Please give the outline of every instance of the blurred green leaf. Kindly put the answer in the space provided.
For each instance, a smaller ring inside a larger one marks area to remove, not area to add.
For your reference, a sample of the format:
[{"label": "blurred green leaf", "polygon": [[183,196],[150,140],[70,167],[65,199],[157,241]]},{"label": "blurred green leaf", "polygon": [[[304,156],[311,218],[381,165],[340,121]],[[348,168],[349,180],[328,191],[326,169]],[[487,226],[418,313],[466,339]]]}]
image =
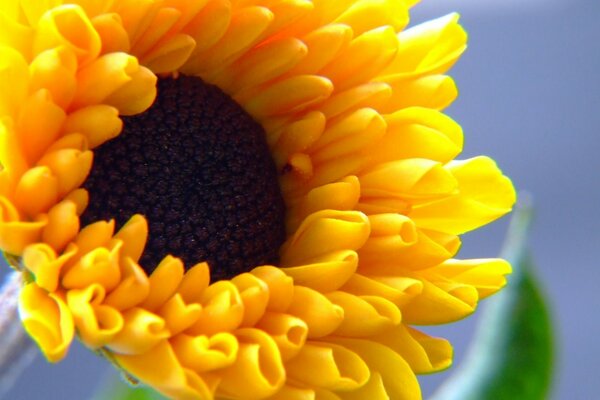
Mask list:
[{"label": "blurred green leaf", "polygon": [[98,392],[94,398],[94,400],[164,400],[167,399],[152,389],[141,385],[134,387],[126,383],[121,379],[113,377],[112,373],[108,384],[102,386],[102,390]]},{"label": "blurred green leaf", "polygon": [[545,399],[549,392],[553,367],[553,330],[548,309],[533,272],[533,264],[526,244],[532,213],[530,207],[522,207],[515,210],[502,256],[511,262],[513,269],[508,285],[501,293],[488,300],[473,341],[466,358],[454,374],[444,383],[433,397],[432,400],[502,400],[506,399],[533,400]]}]

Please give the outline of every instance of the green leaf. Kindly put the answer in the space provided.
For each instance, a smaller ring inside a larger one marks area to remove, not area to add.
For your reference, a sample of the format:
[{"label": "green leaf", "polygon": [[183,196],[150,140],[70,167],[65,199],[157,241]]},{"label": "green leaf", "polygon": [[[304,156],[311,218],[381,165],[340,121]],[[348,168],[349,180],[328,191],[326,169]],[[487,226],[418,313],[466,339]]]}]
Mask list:
[{"label": "green leaf", "polygon": [[102,391],[98,392],[94,397],[94,400],[164,400],[167,399],[152,389],[141,385],[135,387],[125,383],[122,379],[111,377],[109,382]]},{"label": "green leaf", "polygon": [[532,259],[526,245],[526,239],[531,220],[532,213],[530,207],[521,207],[515,211],[502,255],[513,265],[513,272],[505,289],[488,301],[480,321],[473,341],[464,362],[433,396],[432,400],[501,400],[505,399],[534,400],[545,399],[548,394],[552,377],[553,349],[553,330],[548,309],[543,295],[534,276]]}]

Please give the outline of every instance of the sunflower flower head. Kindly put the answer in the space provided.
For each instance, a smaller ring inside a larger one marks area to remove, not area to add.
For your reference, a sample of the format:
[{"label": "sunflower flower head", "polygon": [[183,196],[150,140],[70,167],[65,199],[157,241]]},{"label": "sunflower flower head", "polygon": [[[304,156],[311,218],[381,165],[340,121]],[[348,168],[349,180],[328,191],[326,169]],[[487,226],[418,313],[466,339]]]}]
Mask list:
[{"label": "sunflower flower head", "polygon": [[99,352],[132,378],[176,399],[420,399],[417,375],[446,369],[452,363],[452,348],[446,340],[428,336],[414,326],[450,323],[470,315],[480,300],[501,289],[511,266],[499,259],[456,260],[461,235],[507,214],[516,199],[512,184],[487,156],[457,161],[463,142],[461,126],[441,112],[458,94],[447,72],[465,49],[466,37],[455,13],[405,30],[414,0],[130,0],[22,1],[0,3],[0,249],[25,278],[18,305],[23,325],[50,362],[64,358],[75,335],[89,348]]}]

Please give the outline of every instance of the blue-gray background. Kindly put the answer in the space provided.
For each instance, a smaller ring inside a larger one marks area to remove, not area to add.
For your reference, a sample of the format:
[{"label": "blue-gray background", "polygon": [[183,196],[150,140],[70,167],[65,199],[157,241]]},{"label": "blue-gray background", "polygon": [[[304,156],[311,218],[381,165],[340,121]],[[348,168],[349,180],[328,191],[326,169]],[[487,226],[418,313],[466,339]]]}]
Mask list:
[{"label": "blue-gray background", "polygon": [[[463,125],[466,141],[462,159],[480,154],[492,155],[520,190],[526,190],[534,195],[537,216],[531,240],[538,274],[552,307],[557,340],[559,344],[553,399],[597,399],[600,388],[597,362],[600,358],[600,301],[597,293],[600,277],[598,262],[600,243],[600,138],[600,2],[596,0],[425,0],[414,8],[413,23],[455,11],[462,13],[461,22],[469,33],[469,49],[452,72],[459,86],[460,96],[447,112]],[[66,359],[57,365],[48,365],[39,355],[6,398],[15,400],[44,399],[78,400],[88,399],[107,374],[106,364],[77,343]],[[504,220],[465,237],[460,257],[486,257],[496,255],[507,226]],[[460,364],[476,322],[475,317],[447,327],[428,330],[451,339],[455,346],[456,364]],[[449,373],[422,378],[425,399]]]}]

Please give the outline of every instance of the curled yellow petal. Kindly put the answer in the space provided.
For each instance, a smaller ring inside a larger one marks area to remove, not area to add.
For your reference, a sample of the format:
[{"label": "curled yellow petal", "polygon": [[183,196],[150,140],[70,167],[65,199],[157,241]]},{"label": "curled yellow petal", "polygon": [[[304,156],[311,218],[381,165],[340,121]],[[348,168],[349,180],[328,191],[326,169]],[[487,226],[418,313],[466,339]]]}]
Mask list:
[{"label": "curled yellow petal", "polygon": [[251,95],[240,94],[233,97],[240,103],[248,113],[259,119],[268,116],[278,115],[300,111],[329,97],[333,90],[333,84],[327,79],[323,77],[312,75],[306,75],[291,77],[260,89]]},{"label": "curled yellow petal", "polygon": [[186,304],[183,300],[181,294],[176,294],[162,306],[157,313],[160,317],[164,319],[167,327],[171,335],[175,335],[185,330],[193,325],[197,321],[201,314],[202,307],[197,303]]},{"label": "curled yellow petal", "polygon": [[146,299],[150,291],[150,283],[145,271],[134,261],[130,258],[121,259],[120,263],[121,273],[121,279],[118,285],[107,296],[104,303],[118,310],[125,310],[140,304]]},{"label": "curled yellow petal", "polygon": [[107,221],[98,221],[88,225],[81,229],[77,235],[74,242],[79,249],[78,254],[83,255],[100,247],[109,247],[110,242],[114,231],[114,220]]},{"label": "curled yellow petal", "polygon": [[182,279],[177,291],[185,302],[190,303],[196,303],[201,301],[205,289],[209,286],[210,278],[210,273],[208,264],[204,262],[195,265],[186,272]]},{"label": "curled yellow petal", "polygon": [[12,203],[4,197],[0,196],[0,246],[6,253],[18,255],[21,254],[25,247],[30,244],[38,242],[48,222],[46,217],[33,222],[25,222],[20,221],[19,213]]},{"label": "curled yellow petal", "polygon": [[451,160],[462,150],[463,142],[462,127],[449,117],[437,111],[419,107],[410,107],[385,116],[388,128],[386,134],[377,145],[378,150],[374,156],[374,161],[381,163],[408,158],[425,158],[441,162],[447,162]]},{"label": "curled yellow petal", "polygon": [[39,161],[39,165],[46,166],[50,169],[58,181],[58,192],[61,197],[78,187],[84,182],[91,168],[92,164],[93,155],[91,151],[82,151],[75,149],[58,149],[43,156]]},{"label": "curled yellow petal", "polygon": [[344,156],[356,154],[362,151],[368,146],[376,142],[385,134],[386,128],[386,123],[382,116],[374,110],[369,108],[364,108],[356,111],[350,114],[331,127],[326,129],[314,146],[313,151],[312,159],[315,164],[320,164]]},{"label": "curled yellow petal", "polygon": [[22,175],[16,187],[14,196],[17,207],[32,219],[39,214],[48,210],[52,206],[57,203],[58,197],[58,180],[49,168],[44,166],[31,168]]},{"label": "curled yellow petal", "polygon": [[22,288],[19,297],[19,313],[25,329],[38,345],[48,360],[52,362],[56,362],[60,360],[65,356],[74,335],[74,324],[71,314],[63,300],[55,294],[47,292],[39,287],[35,283],[31,283]]},{"label": "curled yellow petal", "polygon": [[[304,220],[294,235],[286,241],[281,250],[281,265],[286,266],[293,266],[317,256],[338,250],[353,250],[361,247],[369,235],[370,229],[367,217],[360,212],[352,211],[323,210],[312,214]],[[336,237],[331,237],[330,232],[337,232]]]},{"label": "curled yellow petal", "polygon": [[189,35],[184,34],[180,34],[174,36],[160,46],[144,56],[143,60],[145,65],[152,71],[157,74],[175,71],[187,61],[193,50],[196,43]]},{"label": "curled yellow petal", "polygon": [[118,115],[118,110],[110,106],[101,104],[81,108],[69,114],[63,127],[63,132],[67,133],[71,133],[75,132],[83,134],[87,138],[89,145],[92,149],[109,140],[115,137],[121,132],[122,126],[122,122]]},{"label": "curled yellow petal", "polygon": [[[334,84],[337,89],[344,90],[369,81],[383,70],[393,59],[398,49],[399,41],[393,28],[389,26],[382,26],[380,25],[369,31],[363,33],[353,39],[346,49],[338,54],[337,59],[319,72],[329,78]],[[363,1],[363,4],[368,2]]]},{"label": "curled yellow petal", "polygon": [[288,223],[287,221],[288,231],[296,230],[299,224],[309,215],[320,210],[327,209],[342,210],[340,211],[352,210],[358,202],[360,194],[360,184],[358,178],[354,176],[349,176],[340,181],[320,186],[311,190],[294,209],[287,211],[288,215]]},{"label": "curled yellow petal", "polygon": [[267,312],[256,325],[256,328],[260,329],[269,334],[278,346],[282,359],[284,362],[292,358],[301,350],[305,343],[308,332],[308,327],[306,323],[300,319],[287,314]]},{"label": "curled yellow petal", "polygon": [[472,286],[450,281],[442,282],[435,284],[428,281],[423,281],[423,291],[410,302],[402,308],[403,317],[405,322],[409,324],[426,325],[434,325],[452,322],[459,320],[469,315],[475,311],[479,298],[477,290]]},{"label": "curled yellow petal", "polygon": [[380,197],[388,196],[393,197],[400,197],[404,199],[433,199],[453,193],[457,187],[456,179],[439,163],[428,159],[414,158],[394,161],[382,164],[360,174],[359,178],[361,183],[361,194],[365,196]]},{"label": "curled yellow petal", "polygon": [[327,298],[344,310],[344,319],[335,332],[336,335],[352,337],[364,337],[374,335],[381,332],[387,328],[399,324],[401,320],[401,314],[399,308],[390,301],[384,298],[376,296],[357,296],[341,291],[326,294]]},{"label": "curled yellow petal", "polygon": [[241,326],[246,327],[252,327],[262,317],[266,309],[270,296],[267,284],[250,273],[244,273],[234,277],[231,281],[233,284],[237,286],[244,308],[244,314]]},{"label": "curled yellow petal", "polygon": [[142,308],[132,308],[122,314],[124,321],[123,327],[118,333],[106,346],[112,351],[119,354],[130,355],[144,354],[170,336],[169,332],[165,325],[165,321],[158,316]]},{"label": "curled yellow petal", "polygon": [[137,262],[142,254],[146,243],[148,232],[148,227],[147,220],[142,215],[136,214],[129,219],[119,230],[115,235],[114,238],[123,242],[123,246],[121,250],[121,254],[123,258],[128,257]]},{"label": "curled yellow petal", "polygon": [[315,259],[309,264],[301,265],[293,267],[283,268],[284,272],[293,278],[296,284],[308,287],[324,293],[336,290],[344,284],[356,271],[359,259],[357,253],[351,250],[343,250],[324,255]]},{"label": "curled yellow petal", "polygon": [[263,281],[268,286],[269,294],[267,309],[271,311],[282,312],[288,308],[292,301],[294,290],[294,286],[293,279],[287,275],[279,268],[268,266],[261,266],[252,270],[251,273]]},{"label": "curled yellow petal", "polygon": [[425,277],[431,277],[431,281],[442,280],[449,280],[473,286],[477,291],[480,298],[485,298],[496,292],[506,285],[507,281],[505,276],[511,273],[511,266],[507,261],[500,259],[475,259],[463,260],[451,259],[425,272]]},{"label": "curled yellow petal", "polygon": [[142,305],[146,309],[153,311],[157,309],[161,306],[174,294],[184,275],[184,269],[183,262],[178,258],[168,255],[159,264],[149,277],[150,289],[148,296]]},{"label": "curled yellow petal", "polygon": [[72,241],[78,233],[80,225],[76,205],[72,202],[68,200],[64,200],[51,208],[48,214],[48,221],[42,232],[42,240],[58,251],[62,251],[68,243]]},{"label": "curled yellow petal", "polygon": [[119,264],[119,244],[113,248],[109,249],[102,247],[98,247],[84,255],[72,266],[67,271],[62,280],[62,285],[67,288],[72,289],[83,289],[92,284],[97,283],[104,287],[107,292],[112,290],[120,283],[121,275]]},{"label": "curled yellow petal", "polygon": [[244,306],[237,287],[229,281],[219,281],[209,286],[204,292],[202,300],[202,311],[198,320],[187,332],[196,335],[200,334],[211,335],[220,332],[226,332],[238,328],[242,322],[244,314]]},{"label": "curled yellow petal", "polygon": [[169,397],[184,400],[213,399],[213,389],[195,373],[183,368],[168,341],[163,340],[149,351],[136,355],[128,355],[114,354],[114,358],[117,363],[127,371],[132,374],[138,379],[156,389],[161,393]]},{"label": "curled yellow petal", "polygon": [[371,374],[378,373],[381,377],[381,381],[384,386],[377,391],[387,393],[390,399],[396,399],[417,400],[421,399],[421,393],[419,384],[414,373],[407,362],[398,354],[388,347],[370,340],[364,339],[353,339],[331,338],[330,341],[344,347],[358,355],[370,368]]},{"label": "curled yellow petal", "polygon": [[76,252],[76,247],[69,247],[62,254],[57,255],[54,249],[45,243],[36,243],[26,247],[22,255],[22,265],[26,268],[34,275],[37,286],[50,292],[54,292],[57,288],[62,267],[73,257]]},{"label": "curled yellow petal", "polygon": [[131,80],[127,82],[111,93],[104,101],[108,104],[113,106],[118,109],[120,114],[125,115],[134,115],[142,112],[148,109],[152,104],[156,97],[156,87],[157,77],[150,69],[141,67],[131,74]]},{"label": "curled yellow petal", "polygon": [[98,104],[102,103],[109,95],[133,80],[135,75],[141,69],[136,58],[126,53],[110,53],[100,57],[87,66],[80,68],[77,74],[77,90],[73,104],[75,108]]},{"label": "curled yellow petal", "polygon": [[328,335],[337,329],[342,322],[344,317],[344,312],[342,308],[334,304],[322,294],[306,287],[296,286],[294,289],[294,295],[292,303],[286,312],[297,317],[304,321],[307,325],[309,329],[308,334],[309,338],[323,337]]},{"label": "curled yellow petal", "polygon": [[384,73],[399,74],[401,73],[416,76],[435,73],[442,73],[451,67],[466,48],[466,33],[458,23],[459,14],[453,13],[440,18],[428,21],[413,27],[399,34],[400,47],[394,62],[390,64]]},{"label": "curled yellow petal", "polygon": [[[41,156],[57,138],[66,117],[64,110],[53,102],[50,92],[46,89],[40,89],[30,95],[21,107],[16,126],[22,148],[29,164],[33,164],[37,162]],[[33,114],[37,118],[31,118]]]},{"label": "curled yellow petal", "polygon": [[349,391],[359,388],[368,381],[370,374],[368,365],[355,353],[341,346],[328,343],[308,342],[301,350],[298,355],[285,364],[290,377],[310,386],[342,391]]},{"label": "curled yellow petal", "polygon": [[448,164],[447,169],[457,181],[457,193],[453,195],[434,202],[417,206],[412,210],[410,217],[421,227],[451,234],[460,234],[474,229],[490,222],[509,212],[516,200],[516,193],[510,180],[499,170],[494,161],[487,157],[481,156],[462,161],[454,161]]},{"label": "curled yellow petal", "polygon": [[73,317],[78,334],[83,342],[90,348],[95,349],[102,347],[114,338],[123,327],[124,321],[120,312],[110,306],[102,305],[106,293],[104,288],[98,284],[93,284],[84,289],[75,289],[67,292],[67,303]]},{"label": "curled yellow petal", "polygon": [[206,372],[227,367],[234,363],[238,353],[239,345],[236,337],[229,333],[224,332],[209,336],[189,336],[184,334],[178,335],[170,340],[173,349],[181,363],[186,367],[198,372]]},{"label": "curled yellow petal", "polygon": [[92,18],[92,23],[101,40],[102,45],[101,54],[105,54],[117,52],[129,52],[130,48],[130,42],[128,34],[124,28],[119,14],[115,13],[103,13]]},{"label": "curled yellow petal", "polygon": [[357,85],[347,90],[337,91],[322,105],[321,110],[328,118],[332,118],[351,110],[356,110],[362,108],[370,108],[379,111],[392,94],[392,89],[387,83],[381,82],[370,82],[365,84]]},{"label": "curled yellow petal", "polygon": [[34,52],[38,53],[44,50],[56,47],[64,46],[73,52],[76,56],[80,65],[85,65],[97,57],[100,52],[101,46],[100,38],[81,7],[74,5],[63,5],[51,9],[40,18],[37,29],[37,34],[34,40]]},{"label": "curled yellow petal", "polygon": [[218,390],[228,396],[252,398],[264,398],[274,394],[283,386],[286,376],[286,372],[282,363],[278,349],[272,338],[267,334],[257,329],[246,328],[237,330],[235,334],[240,344],[236,360],[234,364],[222,371],[222,379]]},{"label": "curled yellow petal", "polygon": [[75,76],[77,68],[77,59],[74,53],[65,47],[58,47],[46,50],[36,55],[29,67],[31,79],[31,90],[36,91],[43,88],[48,91],[51,95],[53,102],[64,109],[68,108],[75,94],[77,83]]},{"label": "curled yellow petal", "polygon": [[422,282],[416,279],[400,276],[393,276],[375,277],[365,276],[357,273],[352,276],[342,288],[343,291],[358,295],[375,296],[386,299],[399,306],[407,304],[411,299],[420,294],[423,288]]},{"label": "curled yellow petal", "polygon": [[343,23],[351,26],[354,32],[359,33],[382,26],[389,25],[396,31],[400,31],[408,24],[409,20],[408,9],[404,3],[391,0],[362,0],[353,3],[349,8],[336,19],[336,23]]},{"label": "curled yellow petal", "polygon": [[449,367],[452,363],[453,348],[448,341],[444,339],[429,336],[417,330],[401,324],[394,327],[382,334],[376,337],[375,340],[386,345],[404,358],[414,372],[418,374],[430,373],[442,370]]},{"label": "curled yellow petal", "polygon": [[12,48],[4,46],[0,46],[0,93],[11,93],[10,97],[5,95],[0,97],[0,115],[7,115],[15,118],[17,113],[28,93],[29,83],[29,73],[27,64],[22,55]]}]

